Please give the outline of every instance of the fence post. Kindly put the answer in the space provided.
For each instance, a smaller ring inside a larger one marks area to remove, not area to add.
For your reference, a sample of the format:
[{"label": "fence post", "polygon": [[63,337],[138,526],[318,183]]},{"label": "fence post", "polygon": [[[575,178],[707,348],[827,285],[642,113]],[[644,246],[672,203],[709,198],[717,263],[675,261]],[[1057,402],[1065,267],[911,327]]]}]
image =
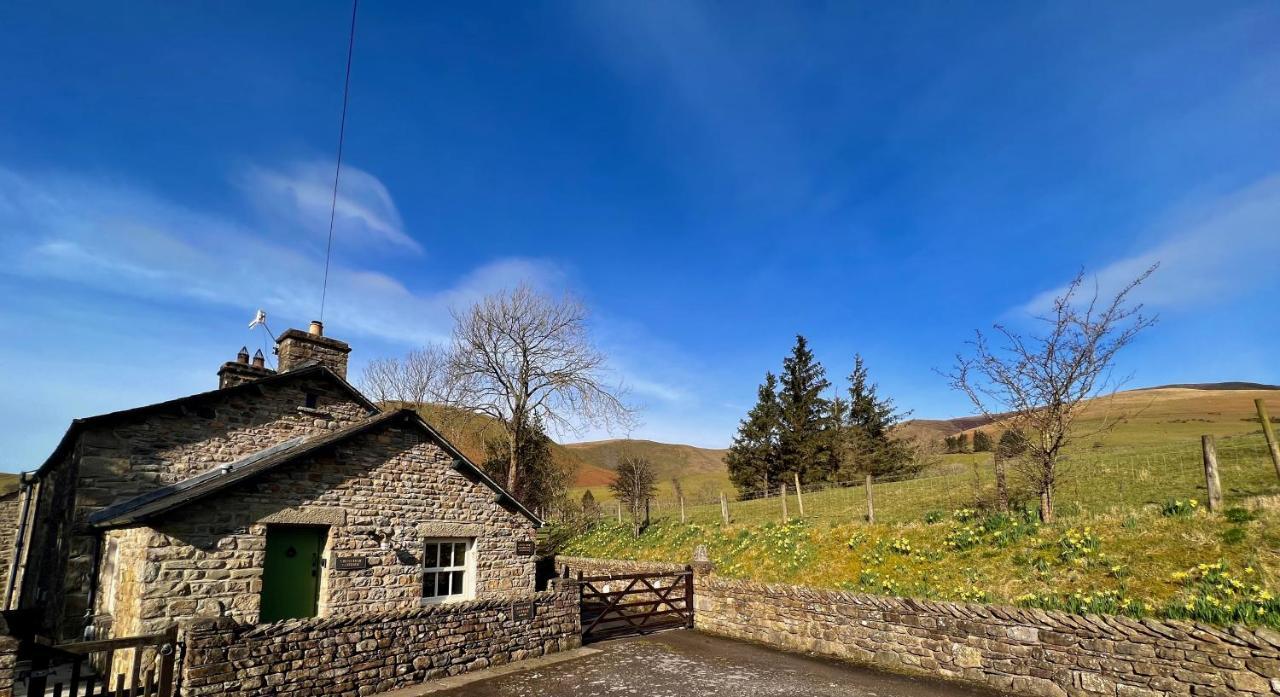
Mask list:
[{"label": "fence post", "polygon": [[1219,512],[1222,506],[1222,498],[1214,436],[1210,435],[1202,435],[1202,448],[1208,499],[1208,507],[1211,512]]},{"label": "fence post", "polygon": [[730,522],[729,508],[728,506],[727,499],[723,491],[720,492],[721,510],[723,523],[727,526]]},{"label": "fence post", "polygon": [[780,486],[780,497],[782,505],[782,520],[785,524],[788,518],[787,503],[786,488],[786,484],[782,483]]},{"label": "fence post", "polygon": [[1260,419],[1268,446],[1271,458],[1278,477],[1280,477],[1280,445],[1277,441],[1274,429],[1271,423],[1267,408],[1264,399],[1259,398],[1254,400],[1255,406]]},{"label": "fence post", "polygon": [[997,447],[997,451],[993,454],[994,472],[996,481],[997,495],[997,507],[1000,512],[1007,513],[1009,509],[1009,502],[1004,462]]},{"label": "fence post", "polygon": [[875,515],[872,488],[872,474],[866,474],[865,483],[867,502],[867,521],[870,525],[875,523]]},{"label": "fence post", "polygon": [[802,519],[805,516],[801,485],[798,473],[795,473],[795,487],[797,498],[799,511],[799,515]]},{"label": "fence post", "polygon": [[623,521],[621,502],[619,500],[617,503],[617,521],[620,525]]},{"label": "fence post", "polygon": [[680,512],[680,516],[681,524],[686,524],[685,507],[685,502],[683,496],[679,496]]}]

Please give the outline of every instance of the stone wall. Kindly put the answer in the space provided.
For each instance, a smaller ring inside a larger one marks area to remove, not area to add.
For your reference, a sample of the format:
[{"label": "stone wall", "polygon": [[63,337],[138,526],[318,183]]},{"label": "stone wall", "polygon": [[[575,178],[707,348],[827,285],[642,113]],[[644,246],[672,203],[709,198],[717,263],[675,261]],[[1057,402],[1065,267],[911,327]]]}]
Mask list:
[{"label": "stone wall", "polygon": [[[749,582],[699,574],[695,580],[695,626],[700,631],[849,661],[882,669],[960,681],[1021,695],[1142,697],[1243,695],[1280,693],[1280,633],[1262,628],[1217,628],[1199,624],[1065,613],[879,597],[841,591]],[[556,561],[592,574],[641,570],[646,563],[566,558]]]},{"label": "stone wall", "polygon": [[[320,593],[320,615],[331,616],[417,608],[421,602],[422,540],[431,537],[474,537],[475,598],[515,597],[535,590],[535,557],[516,553],[517,541],[535,542],[536,531],[528,517],[497,504],[492,489],[452,468],[452,457],[420,431],[404,422],[389,422],[379,428],[354,437],[334,449],[290,463],[153,521],[150,527],[137,528],[145,541],[145,561],[141,566],[141,622],[134,629],[142,633],[160,632],[176,620],[224,614],[244,623],[258,621],[267,529],[270,524],[307,524],[328,526]],[[340,571],[332,561],[339,556],[364,558],[368,568]]]},{"label": "stone wall", "polygon": [[480,600],[398,612],[352,616],[348,618],[296,620],[255,627],[240,625],[229,619],[196,621],[185,628],[186,654],[183,669],[183,694],[192,697],[246,697],[269,694],[291,697],[355,697],[409,686],[427,680],[577,647],[580,642],[579,610],[576,585],[554,581],[551,590],[514,599],[536,603],[533,619],[514,619],[511,600]]},{"label": "stone wall", "polygon": [[0,496],[0,594],[6,587],[15,543],[18,520],[20,514],[21,494],[16,490]]}]

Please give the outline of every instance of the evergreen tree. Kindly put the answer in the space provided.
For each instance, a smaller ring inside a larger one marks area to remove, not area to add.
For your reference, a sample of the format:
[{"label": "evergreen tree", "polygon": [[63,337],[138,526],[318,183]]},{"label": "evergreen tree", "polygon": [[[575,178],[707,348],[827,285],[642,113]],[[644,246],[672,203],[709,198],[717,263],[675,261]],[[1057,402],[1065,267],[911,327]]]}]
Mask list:
[{"label": "evergreen tree", "polygon": [[[552,455],[550,438],[543,431],[541,423],[534,422],[528,425],[515,449],[521,476],[516,482],[516,489],[510,493],[529,509],[548,510],[562,501],[573,474],[568,468],[556,461]],[[485,440],[485,458],[480,468],[489,476],[497,481],[505,481],[510,460],[510,450],[507,433]]]},{"label": "evergreen tree", "polygon": [[1022,454],[1027,448],[1026,438],[1022,431],[1016,428],[1011,428],[1002,433],[997,445],[997,454],[1003,459],[1012,459]]},{"label": "evergreen tree", "polygon": [[980,452],[988,452],[992,451],[992,439],[984,430],[976,430],[973,435],[973,450],[975,453]]},{"label": "evergreen tree", "polygon": [[849,430],[849,416],[848,401],[842,398],[836,394],[828,402],[828,407],[824,427],[824,435],[826,443],[826,454],[827,460],[824,468],[828,479],[834,479],[844,468],[845,459],[848,455],[845,446]]},{"label": "evergreen tree", "polygon": [[957,440],[955,436],[946,436],[944,438],[945,452],[949,454],[957,452]]},{"label": "evergreen tree", "polygon": [[969,437],[967,433],[962,433],[957,436],[957,452],[964,453],[969,451]]},{"label": "evergreen tree", "polygon": [[763,490],[769,483],[777,480],[779,469],[778,444],[781,425],[777,393],[777,378],[771,373],[766,373],[765,380],[758,388],[758,401],[740,425],[726,457],[726,462],[730,478],[740,495]]},{"label": "evergreen tree", "polygon": [[601,516],[601,509],[592,492],[588,489],[584,493],[581,499],[581,507],[583,518],[590,521],[598,520]]},{"label": "evergreen tree", "polygon": [[867,369],[861,355],[855,355],[855,366],[849,377],[848,433],[846,437],[844,468],[848,474],[859,473],[879,476],[911,472],[917,468],[909,442],[894,435],[893,430],[908,414],[897,410],[892,399],[879,397],[875,383],[870,382]]},{"label": "evergreen tree", "polygon": [[781,421],[778,445],[781,474],[797,473],[804,480],[826,479],[831,473],[826,471],[828,444],[823,428],[828,405],[822,394],[830,385],[825,376],[825,369],[816,361],[803,336],[798,335],[790,356],[784,359],[777,402]]}]

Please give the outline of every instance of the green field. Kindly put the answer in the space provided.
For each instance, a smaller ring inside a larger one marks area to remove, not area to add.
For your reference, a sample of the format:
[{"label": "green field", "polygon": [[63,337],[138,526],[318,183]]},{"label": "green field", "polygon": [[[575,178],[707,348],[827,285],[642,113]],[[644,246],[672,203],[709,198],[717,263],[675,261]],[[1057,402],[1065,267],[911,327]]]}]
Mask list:
[{"label": "green field", "polygon": [[[687,563],[697,545],[706,545],[719,573],[738,578],[839,588],[891,595],[1014,604],[1032,607],[1198,619],[1217,623],[1248,622],[1280,627],[1280,603],[1273,598],[1280,580],[1280,482],[1252,407],[1255,394],[1269,398],[1273,413],[1280,410],[1276,392],[1160,390],[1124,394],[1110,406],[1127,412],[1105,440],[1083,442],[1066,456],[1056,497],[1059,519],[1042,526],[1034,515],[1035,491],[1011,471],[1016,511],[1010,515],[989,513],[995,486],[989,453],[945,455],[921,477],[872,484],[876,524],[867,523],[867,490],[863,484],[804,486],[803,503],[791,488],[785,500],[777,495],[735,501],[729,488],[730,524],[723,523],[719,496],[686,496],[683,508],[671,496],[660,496],[651,511],[652,525],[636,538],[630,522],[616,523],[614,510],[605,504],[604,518],[568,541],[567,554]],[[1200,435],[1215,434],[1226,513],[1205,512],[1205,484]],[[1080,427],[1092,429],[1105,414],[1097,406]]]}]

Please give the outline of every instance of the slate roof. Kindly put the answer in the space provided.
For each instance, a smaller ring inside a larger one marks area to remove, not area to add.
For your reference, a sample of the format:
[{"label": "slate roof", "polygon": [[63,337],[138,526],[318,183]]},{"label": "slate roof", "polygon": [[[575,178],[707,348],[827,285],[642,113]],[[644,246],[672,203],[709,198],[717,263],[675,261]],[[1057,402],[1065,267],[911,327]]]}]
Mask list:
[{"label": "slate roof", "polygon": [[87,522],[94,527],[107,528],[131,525],[187,505],[305,456],[345,442],[358,435],[398,421],[416,427],[424,431],[454,458],[454,468],[469,474],[494,491],[497,502],[515,509],[531,520],[535,526],[542,526],[542,521],[489,477],[436,431],[413,409],[399,409],[378,414],[339,430],[310,437],[298,437],[267,448],[235,461],[223,464],[179,482],[162,487],[100,510],[90,515]]},{"label": "slate roof", "polygon": [[325,365],[314,361],[299,368],[228,387],[195,394],[149,405],[87,417],[74,419],[54,450],[33,475],[38,477],[57,464],[76,441],[81,432],[87,428],[136,418],[143,415],[160,412],[181,410],[185,407],[208,399],[238,392],[249,392],[268,386],[300,378],[320,376],[329,379],[352,396],[354,400],[367,408],[371,414],[379,412],[378,407],[364,396],[352,385]]}]

